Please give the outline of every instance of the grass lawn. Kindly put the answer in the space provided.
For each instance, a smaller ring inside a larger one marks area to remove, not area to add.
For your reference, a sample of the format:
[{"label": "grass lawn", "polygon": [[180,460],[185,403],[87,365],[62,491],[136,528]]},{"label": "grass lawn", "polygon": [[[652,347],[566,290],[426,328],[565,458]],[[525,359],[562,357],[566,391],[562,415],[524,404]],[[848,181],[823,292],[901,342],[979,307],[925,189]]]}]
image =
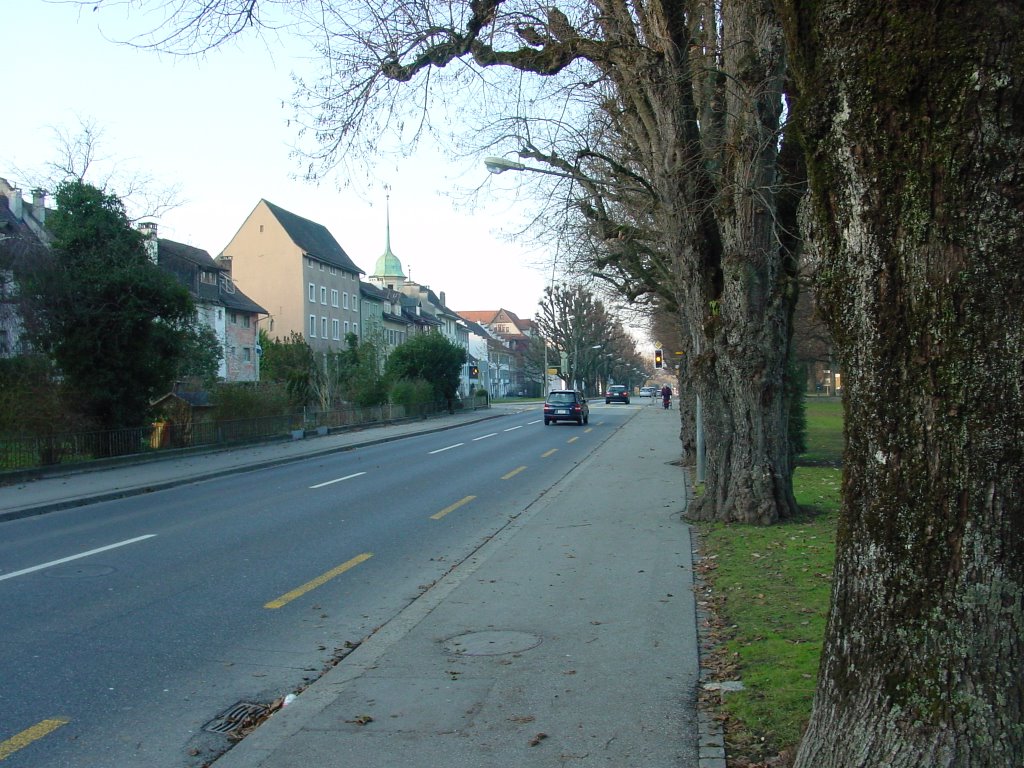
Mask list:
[{"label": "grass lawn", "polygon": [[841,483],[842,409],[838,400],[807,400],[808,453],[799,459],[794,476],[794,491],[802,512],[797,518],[769,527],[705,524],[700,527],[703,559],[702,573],[717,620],[715,632],[720,642],[708,661],[722,679],[738,679],[744,683],[744,691],[724,694],[717,703],[725,719],[727,747],[731,766],[748,765],[790,749],[797,743],[810,713],[830,596],[835,534]]}]

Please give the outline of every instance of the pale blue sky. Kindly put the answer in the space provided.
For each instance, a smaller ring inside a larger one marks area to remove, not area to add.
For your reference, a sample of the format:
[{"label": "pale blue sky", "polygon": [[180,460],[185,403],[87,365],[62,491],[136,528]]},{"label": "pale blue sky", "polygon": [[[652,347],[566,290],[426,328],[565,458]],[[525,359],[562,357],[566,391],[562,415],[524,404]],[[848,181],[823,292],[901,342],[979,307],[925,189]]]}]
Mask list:
[{"label": "pale blue sky", "polygon": [[5,88],[0,135],[0,176],[25,186],[18,172],[40,170],[55,154],[54,126],[75,134],[80,119],[92,120],[103,131],[101,154],[129,169],[146,173],[165,185],[177,184],[186,203],[159,220],[160,236],[201,247],[216,257],[261,198],[327,226],[359,267],[370,273],[384,248],[384,184],[391,187],[391,246],[412,279],[446,293],[449,306],[460,311],[504,307],[530,319],[550,275],[550,261],[526,242],[511,244],[501,236],[502,227],[513,229],[522,216],[515,208],[512,183],[491,183],[472,211],[446,196],[445,190],[472,188],[488,180],[480,158],[463,161],[444,156],[428,144],[412,159],[390,159],[375,166],[374,179],[351,179],[347,190],[338,191],[339,179],[331,178],[316,186],[291,179],[301,168],[288,154],[297,137],[288,101],[292,93],[291,73],[313,74],[298,42],[246,40],[199,59],[162,56],[111,42],[147,28],[144,18],[126,19],[123,5],[92,12],[72,4],[17,0],[0,11],[4,45]]}]

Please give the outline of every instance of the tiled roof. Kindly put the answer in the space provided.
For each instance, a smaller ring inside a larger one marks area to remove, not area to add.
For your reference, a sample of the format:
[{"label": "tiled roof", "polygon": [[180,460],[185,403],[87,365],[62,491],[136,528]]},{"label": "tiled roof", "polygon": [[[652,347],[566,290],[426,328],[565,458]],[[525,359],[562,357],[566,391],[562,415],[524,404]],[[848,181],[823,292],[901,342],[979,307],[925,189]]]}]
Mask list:
[{"label": "tiled roof", "polygon": [[[266,310],[248,297],[234,284],[226,270],[217,264],[207,251],[192,246],[161,238],[158,241],[158,261],[161,267],[173,273],[200,300],[220,304],[229,309],[260,314],[269,314]],[[199,268],[205,271],[215,272],[217,277],[216,284],[205,283],[197,279],[196,273]]]},{"label": "tiled roof", "polygon": [[234,283],[228,276],[227,280],[222,279],[219,283],[219,298],[226,308],[246,312],[261,314],[269,314],[267,310],[248,297]]},{"label": "tiled roof", "polygon": [[367,298],[383,302],[387,300],[387,296],[383,290],[377,286],[371,283],[360,281],[360,293]]},{"label": "tiled roof", "polygon": [[291,240],[306,254],[324,263],[353,273],[364,274],[354,263],[330,232],[322,225],[288,211],[264,199],[265,204],[285,230]]},{"label": "tiled roof", "polygon": [[192,246],[161,238],[158,242],[161,258],[165,254],[185,260],[209,270],[222,271],[207,251]]},{"label": "tiled roof", "polygon": [[482,311],[460,311],[456,313],[464,319],[485,325],[491,322],[498,314],[499,310],[484,310]]}]

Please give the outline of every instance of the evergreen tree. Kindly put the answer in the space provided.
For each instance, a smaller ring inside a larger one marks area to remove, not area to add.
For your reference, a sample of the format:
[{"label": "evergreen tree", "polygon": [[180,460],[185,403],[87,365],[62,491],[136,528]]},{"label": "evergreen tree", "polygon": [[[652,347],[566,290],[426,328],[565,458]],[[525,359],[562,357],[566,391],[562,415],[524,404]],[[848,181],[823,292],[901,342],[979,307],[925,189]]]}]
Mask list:
[{"label": "evergreen tree", "polygon": [[73,404],[95,427],[108,429],[139,426],[148,419],[152,398],[169,388],[179,368],[196,313],[187,289],[147,259],[142,235],[133,228],[121,201],[115,196],[78,180],[62,183],[55,192],[56,209],[46,221],[53,237],[51,251],[36,261],[21,280],[26,300],[26,331],[32,347],[51,356],[62,373]]},{"label": "evergreen tree", "polygon": [[450,411],[453,410],[453,403],[459,384],[461,367],[466,363],[466,350],[453,343],[438,332],[415,335],[393,351],[387,361],[386,372],[387,378],[392,382],[421,379],[430,384],[437,398],[445,400]]}]

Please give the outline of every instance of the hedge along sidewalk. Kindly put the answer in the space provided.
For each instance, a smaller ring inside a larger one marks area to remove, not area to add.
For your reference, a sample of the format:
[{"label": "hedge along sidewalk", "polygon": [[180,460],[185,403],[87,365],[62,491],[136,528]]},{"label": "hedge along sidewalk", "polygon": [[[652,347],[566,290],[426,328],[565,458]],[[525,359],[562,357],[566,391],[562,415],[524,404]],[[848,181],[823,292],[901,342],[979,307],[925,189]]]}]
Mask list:
[{"label": "hedge along sidewalk", "polygon": [[712,681],[740,681],[743,690],[704,690],[704,701],[724,723],[729,766],[760,764],[788,765],[810,714],[830,597],[841,480],[842,406],[837,400],[814,400],[807,401],[807,456],[816,466],[796,466],[793,488],[802,513],[796,518],[768,527],[742,525],[700,524],[702,558],[698,566],[704,591],[698,598],[707,605],[712,645],[703,662]]}]

